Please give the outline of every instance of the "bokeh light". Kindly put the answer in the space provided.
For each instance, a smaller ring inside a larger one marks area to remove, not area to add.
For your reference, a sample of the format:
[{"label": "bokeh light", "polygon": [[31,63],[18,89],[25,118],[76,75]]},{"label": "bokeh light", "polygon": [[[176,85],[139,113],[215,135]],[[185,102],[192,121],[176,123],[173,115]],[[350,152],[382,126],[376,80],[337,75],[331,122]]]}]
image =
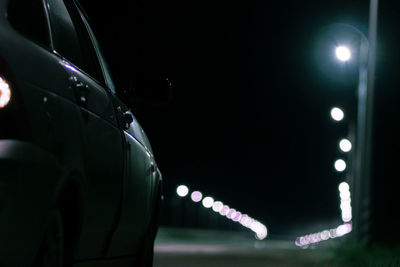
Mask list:
[{"label": "bokeh light", "polygon": [[236,210],[232,208],[228,211],[228,212],[226,216],[227,218],[232,219],[232,217],[236,215]]},{"label": "bokeh light", "polygon": [[206,208],[210,208],[212,207],[214,203],[214,199],[211,197],[205,197],[202,202],[203,206]]},{"label": "bokeh light", "polygon": [[225,216],[226,216],[230,209],[229,206],[225,205],[224,205],[221,210],[220,213],[220,215]]},{"label": "bokeh light", "polygon": [[[201,201],[204,208],[212,208],[213,211],[235,222],[239,223],[243,226],[251,230],[255,233],[255,239],[262,240],[266,238],[268,234],[268,231],[266,226],[260,222],[252,218],[246,214],[242,214],[242,212],[235,210],[235,209],[223,204],[221,201],[217,201],[212,198],[213,197],[207,196],[203,198],[203,194],[199,191],[194,191],[190,194],[192,201],[197,202]],[[189,195],[189,188],[184,185],[179,185],[176,190],[177,194],[182,197]]]},{"label": "bokeh light", "polygon": [[251,228],[251,224],[252,225],[254,221],[255,220],[249,217],[246,222],[245,225],[245,227],[250,228]]},{"label": "bokeh light", "polygon": [[188,187],[184,185],[179,185],[181,186],[178,186],[176,191],[178,196],[183,197],[187,196],[187,195],[189,191]]},{"label": "bokeh light", "polygon": [[331,114],[330,112],[332,118],[336,121],[340,121],[343,120],[344,116],[344,112],[339,108],[338,107],[334,107],[333,109],[332,107]]},{"label": "bokeh light", "polygon": [[248,215],[244,214],[241,216],[240,222],[244,227],[246,223],[246,222],[248,219]]},{"label": "bokeh light", "polygon": [[340,149],[344,152],[349,152],[352,148],[352,143],[347,139],[342,139],[339,143],[339,145]]},{"label": "bokeh light", "polygon": [[336,170],[336,171],[341,172],[343,172],[346,168],[346,162],[344,160],[340,159],[339,159],[335,161],[334,166]]},{"label": "bokeh light", "polygon": [[232,220],[236,222],[239,222],[242,216],[241,212],[237,211],[234,217],[232,217]]},{"label": "bokeh light", "polygon": [[295,241],[295,245],[299,247],[306,248],[311,244],[319,243],[319,242],[340,237],[349,233],[352,231],[352,227],[351,223],[346,223],[339,226],[328,230],[324,230],[320,232],[310,234],[303,236],[297,237]]},{"label": "bokeh light", "polygon": [[349,183],[343,182],[339,184],[340,198],[341,202],[340,203],[341,215],[343,223],[344,222],[349,222],[352,220],[352,216],[351,197],[350,188],[348,184]]},{"label": "bokeh light", "polygon": [[198,191],[194,191],[193,193],[192,191],[191,197],[192,201],[197,202],[201,201],[202,199],[202,193]]},{"label": "bokeh light", "polygon": [[340,209],[343,210],[349,210],[351,209],[351,205],[349,200],[346,201],[345,199],[344,201],[342,200],[340,205]]},{"label": "bokeh light", "polygon": [[342,200],[346,200],[350,199],[350,192],[348,191],[342,191],[344,192],[340,192],[340,197]]},{"label": "bokeh light", "polygon": [[344,224],[339,226],[338,226],[336,230],[337,237],[338,236],[342,236],[346,234],[351,232],[352,228],[352,225],[350,224]]},{"label": "bokeh light", "polygon": [[257,239],[262,240],[266,238],[267,234],[267,229],[264,225],[257,221],[254,221],[251,226],[251,229],[255,232],[256,236]]},{"label": "bokeh light", "polygon": [[221,211],[223,207],[223,203],[219,201],[215,201],[212,207],[213,211],[218,212],[220,212]]},{"label": "bokeh light", "polygon": [[340,192],[347,191],[349,190],[349,184],[347,182],[343,182],[339,184],[339,188],[338,186]]}]

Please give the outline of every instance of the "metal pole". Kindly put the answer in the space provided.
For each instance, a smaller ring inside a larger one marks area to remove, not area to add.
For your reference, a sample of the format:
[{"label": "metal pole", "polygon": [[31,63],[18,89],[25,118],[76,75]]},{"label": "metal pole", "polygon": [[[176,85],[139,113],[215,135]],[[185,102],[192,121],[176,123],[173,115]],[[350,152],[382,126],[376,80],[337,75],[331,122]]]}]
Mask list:
[{"label": "metal pole", "polygon": [[374,80],[375,70],[375,55],[376,45],[378,0],[370,0],[369,33],[369,41],[362,35],[360,47],[360,67],[359,74],[358,97],[357,132],[356,169],[355,183],[356,187],[354,190],[355,196],[354,227],[356,238],[360,241],[368,242],[370,237],[369,235],[370,225],[370,204],[371,198],[370,194],[371,180],[371,164],[373,117]]}]

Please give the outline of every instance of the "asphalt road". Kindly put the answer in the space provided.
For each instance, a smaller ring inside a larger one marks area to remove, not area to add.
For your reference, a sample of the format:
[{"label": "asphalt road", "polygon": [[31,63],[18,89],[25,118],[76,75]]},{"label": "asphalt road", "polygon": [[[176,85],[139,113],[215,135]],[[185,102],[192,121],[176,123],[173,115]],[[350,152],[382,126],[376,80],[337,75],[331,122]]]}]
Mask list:
[{"label": "asphalt road", "polygon": [[155,248],[155,259],[154,266],[159,267],[245,267],[278,266],[337,266],[333,264],[334,254],[330,249],[301,249],[296,247],[293,241],[268,240],[262,241],[257,241],[253,239],[250,233],[223,232],[215,231],[193,230],[171,229],[161,228],[157,237]]}]

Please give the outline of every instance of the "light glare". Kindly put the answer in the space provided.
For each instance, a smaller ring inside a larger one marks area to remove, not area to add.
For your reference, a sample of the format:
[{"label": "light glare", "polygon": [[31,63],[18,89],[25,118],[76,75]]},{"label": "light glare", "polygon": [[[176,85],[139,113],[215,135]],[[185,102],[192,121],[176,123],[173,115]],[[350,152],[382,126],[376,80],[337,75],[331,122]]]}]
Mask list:
[{"label": "light glare", "polygon": [[349,48],[344,46],[338,46],[336,49],[336,56],[339,60],[344,62],[348,61],[351,57],[351,53]]}]

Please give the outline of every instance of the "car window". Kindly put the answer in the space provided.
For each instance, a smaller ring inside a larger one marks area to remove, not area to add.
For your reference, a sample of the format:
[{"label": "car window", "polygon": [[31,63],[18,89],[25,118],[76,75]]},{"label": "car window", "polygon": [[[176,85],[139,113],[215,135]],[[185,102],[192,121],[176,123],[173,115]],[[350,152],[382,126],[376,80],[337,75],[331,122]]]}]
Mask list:
[{"label": "car window", "polygon": [[45,9],[43,0],[32,0],[28,1],[22,0],[10,0],[7,13],[8,19],[11,25],[20,33],[29,39],[47,48],[50,48],[50,41],[49,32]]},{"label": "car window", "polygon": [[54,49],[62,56],[77,66],[83,69],[84,63],[82,59],[82,54],[78,38],[71,19],[68,14],[66,9],[62,2],[55,0],[48,0],[49,6],[49,15],[52,33],[53,37]]},{"label": "car window", "polygon": [[93,31],[84,15],[85,14],[80,14],[83,16],[81,16],[87,29],[94,44],[94,46],[101,64],[106,83],[106,84],[110,90],[114,93],[116,92],[115,90],[115,86],[113,81],[110,69],[105,59],[100,46],[95,36]]},{"label": "car window", "polygon": [[77,32],[84,58],[86,67],[89,74],[94,78],[101,83],[104,83],[104,79],[102,73],[101,67],[94,47],[88,32],[82,20],[81,16],[74,3],[73,0],[64,0],[64,2],[72,19],[75,28]]},{"label": "car window", "polygon": [[95,52],[90,42],[88,35],[82,27],[80,20],[74,9],[71,5],[71,1],[53,0],[48,0],[50,7],[49,11],[51,28],[53,35],[54,49],[62,56],[85,72],[100,83],[104,81]]}]

